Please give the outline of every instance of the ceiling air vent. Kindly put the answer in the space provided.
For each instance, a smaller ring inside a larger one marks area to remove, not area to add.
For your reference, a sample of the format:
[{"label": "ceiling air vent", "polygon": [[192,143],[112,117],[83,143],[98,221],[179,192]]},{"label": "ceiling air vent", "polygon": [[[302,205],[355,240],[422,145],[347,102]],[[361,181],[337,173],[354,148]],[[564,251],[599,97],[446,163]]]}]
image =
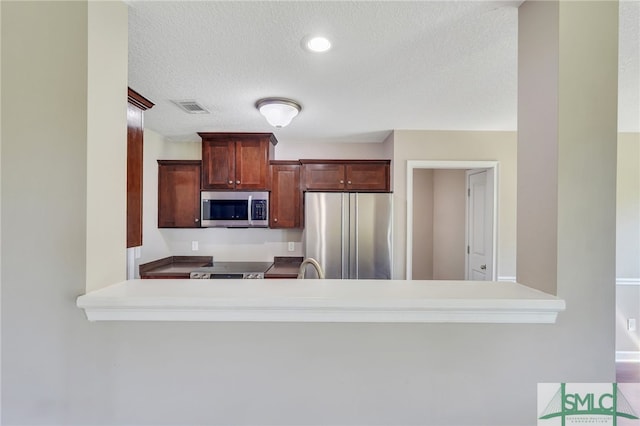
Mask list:
[{"label": "ceiling air vent", "polygon": [[180,100],[182,101],[175,100],[171,101],[186,112],[190,114],[207,114],[210,112],[202,106],[196,101],[192,100]]}]

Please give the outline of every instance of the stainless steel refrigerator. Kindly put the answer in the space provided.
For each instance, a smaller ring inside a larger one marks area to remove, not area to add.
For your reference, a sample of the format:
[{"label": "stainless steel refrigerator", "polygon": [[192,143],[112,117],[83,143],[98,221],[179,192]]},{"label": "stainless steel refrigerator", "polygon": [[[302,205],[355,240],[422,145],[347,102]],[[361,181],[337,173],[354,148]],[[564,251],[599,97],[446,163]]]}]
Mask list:
[{"label": "stainless steel refrigerator", "polygon": [[[391,279],[392,270],[392,193],[373,193],[305,192],[305,221],[303,237],[306,257],[314,258],[320,263],[325,273],[325,277],[331,279]],[[307,277],[313,278],[317,277],[313,268],[307,268]]]}]

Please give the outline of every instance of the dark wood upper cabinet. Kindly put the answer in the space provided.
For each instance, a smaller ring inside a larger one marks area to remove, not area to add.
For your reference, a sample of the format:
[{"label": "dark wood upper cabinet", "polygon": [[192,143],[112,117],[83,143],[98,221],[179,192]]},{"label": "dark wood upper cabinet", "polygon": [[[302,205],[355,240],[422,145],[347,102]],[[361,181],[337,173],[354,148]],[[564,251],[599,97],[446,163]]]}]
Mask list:
[{"label": "dark wood upper cabinet", "polygon": [[347,190],[371,191],[377,191],[390,192],[390,161],[365,163],[358,162],[348,163],[345,165],[346,187]]},{"label": "dark wood upper cabinet", "polygon": [[272,133],[198,133],[202,139],[202,189],[243,190],[268,190],[270,182],[269,160],[273,158],[274,148],[278,141]]},{"label": "dark wood upper cabinet", "polygon": [[311,191],[335,191],[348,192],[352,191],[375,192],[390,192],[390,160],[300,160],[303,166],[303,189]]},{"label": "dark wood upper cabinet", "polygon": [[303,212],[302,208],[303,200],[303,194],[301,186],[301,167],[299,161],[271,161],[271,184],[269,224],[269,228],[301,228],[303,221]]},{"label": "dark wood upper cabinet", "polygon": [[158,228],[200,228],[200,194],[201,162],[197,160],[158,160]]},{"label": "dark wood upper cabinet", "polygon": [[128,93],[127,120],[127,248],[141,246],[142,244],[142,202],[143,194],[142,190],[143,160],[143,132],[144,128],[143,111],[153,107],[154,104],[133,90],[129,88]]},{"label": "dark wood upper cabinet", "polygon": [[328,163],[308,163],[304,165],[305,187],[306,190],[330,190],[343,191],[345,187],[345,171],[344,164]]}]

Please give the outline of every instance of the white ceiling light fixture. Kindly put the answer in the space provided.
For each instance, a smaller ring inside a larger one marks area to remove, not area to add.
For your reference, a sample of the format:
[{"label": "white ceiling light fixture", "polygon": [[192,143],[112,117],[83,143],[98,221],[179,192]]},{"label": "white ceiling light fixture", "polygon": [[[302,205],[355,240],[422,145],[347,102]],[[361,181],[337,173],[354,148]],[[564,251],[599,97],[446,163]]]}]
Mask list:
[{"label": "white ceiling light fixture", "polygon": [[328,51],[331,47],[331,43],[326,37],[320,36],[308,36],[303,39],[303,47],[307,50],[311,52],[318,53],[322,53]]},{"label": "white ceiling light fixture", "polygon": [[300,104],[290,99],[284,98],[264,98],[257,101],[255,105],[258,110],[266,119],[269,124],[277,128],[281,128],[287,126],[298,114],[302,108]]}]

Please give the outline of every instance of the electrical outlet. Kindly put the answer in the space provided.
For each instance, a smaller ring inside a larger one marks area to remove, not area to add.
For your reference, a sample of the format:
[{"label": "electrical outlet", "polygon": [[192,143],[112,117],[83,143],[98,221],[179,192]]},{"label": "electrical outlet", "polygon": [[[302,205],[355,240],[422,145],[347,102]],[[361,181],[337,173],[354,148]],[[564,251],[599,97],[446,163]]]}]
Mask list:
[{"label": "electrical outlet", "polygon": [[199,249],[199,245],[198,241],[192,241],[191,243],[191,247],[192,251],[198,251]]},{"label": "electrical outlet", "polygon": [[627,321],[627,325],[628,331],[636,331],[636,319],[634,318],[629,318]]},{"label": "electrical outlet", "polygon": [[295,246],[294,242],[288,242],[288,250],[289,252],[293,252],[295,250]]}]

